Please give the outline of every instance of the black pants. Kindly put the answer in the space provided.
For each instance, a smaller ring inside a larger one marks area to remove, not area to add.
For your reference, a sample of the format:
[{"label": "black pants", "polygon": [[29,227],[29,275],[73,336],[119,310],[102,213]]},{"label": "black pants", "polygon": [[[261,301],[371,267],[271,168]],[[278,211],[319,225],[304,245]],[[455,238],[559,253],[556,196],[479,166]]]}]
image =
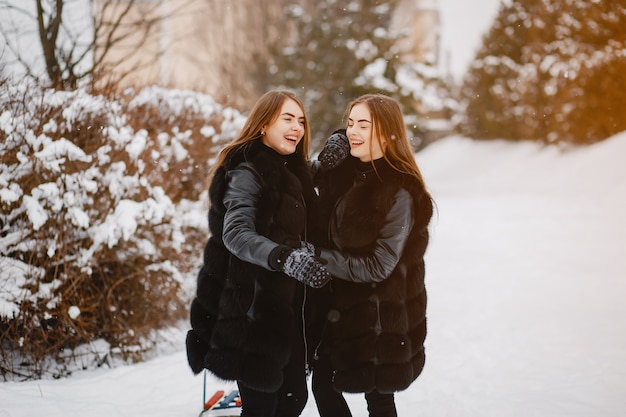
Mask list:
[{"label": "black pants", "polygon": [[328,353],[320,353],[319,358],[315,361],[313,366],[312,389],[320,417],[353,417],[344,398],[342,393],[334,390],[332,386],[333,371]]},{"label": "black pants", "polygon": [[238,383],[242,404],[242,410],[241,417],[296,417],[300,415],[306,403],[308,395],[306,384],[304,384],[304,389],[297,384],[293,385],[286,381],[279,391],[270,393],[254,390],[240,383]]},{"label": "black pants", "polygon": [[301,330],[297,329],[292,333],[292,351],[289,362],[283,370],[283,384],[277,392],[262,392],[250,388],[238,381],[238,386],[242,402],[242,410],[241,417],[298,417],[304,409],[308,396],[308,390],[306,381],[304,349]]},{"label": "black pants", "polygon": [[[352,415],[342,394],[334,390],[332,386],[333,371],[328,354],[322,354],[314,364],[314,368],[312,384],[312,389],[320,417],[351,417]],[[370,417],[397,417],[397,411],[395,405],[394,393],[384,394],[375,391],[365,394],[368,411]]]},{"label": "black pants", "polygon": [[365,396],[370,417],[397,417],[397,411],[395,405],[394,393],[384,394],[373,391],[375,392],[367,393],[366,392]]}]

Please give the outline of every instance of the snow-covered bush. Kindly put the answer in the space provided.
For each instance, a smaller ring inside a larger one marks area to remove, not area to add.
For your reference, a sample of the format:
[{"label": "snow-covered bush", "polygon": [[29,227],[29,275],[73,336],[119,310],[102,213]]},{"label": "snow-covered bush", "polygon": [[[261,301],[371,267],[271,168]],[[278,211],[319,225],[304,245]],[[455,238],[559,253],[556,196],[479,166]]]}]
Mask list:
[{"label": "snow-covered bush", "polygon": [[[63,363],[73,359],[72,352],[84,351],[84,346],[101,340],[125,359],[138,359],[149,344],[152,331],[172,324],[187,315],[189,276],[195,274],[206,233],[206,203],[202,199],[208,163],[224,140],[229,140],[241,121],[241,116],[231,109],[224,109],[208,97],[187,92],[150,89],[118,96],[94,95],[82,90],[61,92],[23,83],[16,85],[4,83],[0,92],[0,345],[2,374],[36,377],[49,371],[50,358]],[[62,376],[65,368],[56,364],[54,372]]]},{"label": "snow-covered bush", "polygon": [[128,125],[135,130],[145,131],[150,140],[150,145],[143,149],[140,158],[146,161],[145,171],[151,182],[155,182],[161,184],[170,198],[177,202],[183,199],[195,200],[207,187],[208,172],[211,160],[219,151],[224,144],[236,136],[245,121],[239,112],[231,108],[226,108],[214,101],[212,97],[187,90],[173,90],[156,87],[148,87],[135,94],[132,90],[126,91],[127,105],[124,112],[128,117]]},{"label": "snow-covered bush", "polygon": [[466,118],[460,125],[462,132],[470,136],[484,138],[535,139],[551,142],[594,143],[626,129],[626,99],[623,91],[626,86],[626,4],[609,0],[584,1],[580,0],[511,0],[503,4],[491,30],[485,37],[483,46],[472,65],[463,85],[463,96],[466,107]]}]

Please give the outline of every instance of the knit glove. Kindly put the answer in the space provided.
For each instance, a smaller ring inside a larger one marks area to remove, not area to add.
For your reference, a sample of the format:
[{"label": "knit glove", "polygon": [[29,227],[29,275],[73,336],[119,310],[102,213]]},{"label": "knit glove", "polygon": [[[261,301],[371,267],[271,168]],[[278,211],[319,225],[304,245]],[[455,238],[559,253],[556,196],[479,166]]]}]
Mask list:
[{"label": "knit glove", "polygon": [[332,277],[328,271],[313,254],[302,248],[294,249],[284,245],[279,245],[271,251],[268,261],[270,268],[276,271],[281,271],[287,275],[305,284],[315,288],[323,287]]},{"label": "knit glove", "polygon": [[312,243],[305,241],[301,241],[300,244],[300,249],[310,254],[311,255],[316,255],[316,248]]},{"label": "knit glove", "polygon": [[287,240],[286,245],[279,245],[280,250],[277,247],[275,255],[270,257],[270,263],[273,257],[276,261],[282,256],[283,263],[291,249],[300,249],[311,254],[315,256],[319,255],[319,252],[316,253],[317,248],[311,243],[306,241],[292,240]]},{"label": "knit glove", "polygon": [[305,284],[314,288],[320,288],[326,285],[331,280],[331,275],[325,267],[310,253],[302,249],[296,249],[289,254],[284,263],[283,273]]},{"label": "knit glove", "polygon": [[346,135],[340,131],[335,131],[327,140],[323,148],[318,157],[322,167],[326,169],[331,169],[339,165],[350,153],[350,144]]}]

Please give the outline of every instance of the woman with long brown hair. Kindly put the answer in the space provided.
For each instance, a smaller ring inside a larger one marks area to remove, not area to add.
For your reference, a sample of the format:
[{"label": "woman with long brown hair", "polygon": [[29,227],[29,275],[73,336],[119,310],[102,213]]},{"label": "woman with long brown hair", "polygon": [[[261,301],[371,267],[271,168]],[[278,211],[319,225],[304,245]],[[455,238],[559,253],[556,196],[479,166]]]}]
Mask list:
[{"label": "woman with long brown hair", "polygon": [[192,303],[190,315],[192,329],[186,337],[188,361],[195,374],[207,369],[221,380],[237,381],[242,403],[242,417],[294,417],[300,414],[307,400],[305,335],[300,313],[305,301],[306,286],[321,287],[331,278],[328,272],[310,253],[301,248],[313,223],[311,215],[315,208],[316,200],[308,159],[309,127],[301,100],[288,91],[276,90],[264,94],[254,106],[239,136],[220,153],[209,190],[209,239],[204,251],[204,263],[198,275],[196,296]]},{"label": "woman with long brown hair", "polygon": [[408,140],[400,106],[393,98],[378,94],[367,94],[353,101],[347,108],[347,125],[345,135],[333,135],[319,156],[323,168],[318,172],[319,184],[321,227],[326,229],[327,240],[316,250],[333,277],[330,286],[332,305],[314,369],[313,390],[321,417],[344,417],[351,414],[340,392],[364,393],[371,417],[397,417],[393,393],[406,389],[420,374],[425,362],[424,342],[426,335],[426,300],[424,255],[428,242],[428,227],[433,211],[433,202],[424,182]]}]

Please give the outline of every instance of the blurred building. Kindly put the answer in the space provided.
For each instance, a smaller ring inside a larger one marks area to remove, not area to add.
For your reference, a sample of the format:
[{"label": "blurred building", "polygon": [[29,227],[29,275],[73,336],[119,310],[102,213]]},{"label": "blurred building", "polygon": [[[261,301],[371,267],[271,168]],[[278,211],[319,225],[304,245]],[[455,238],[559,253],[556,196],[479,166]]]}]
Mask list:
[{"label": "blurred building", "polygon": [[[267,54],[267,44],[280,35],[283,6],[288,0],[261,1],[255,0],[136,0],[124,20],[130,22],[141,20],[155,23],[138,31],[138,25],[128,25],[128,37],[107,53],[106,61],[114,65],[115,75],[124,75],[121,84],[139,86],[156,84],[169,87],[189,89],[210,93],[216,98],[236,106],[246,105],[250,99],[256,98],[255,77],[249,76],[256,71],[261,58]],[[103,0],[94,0],[94,13],[104,13],[109,21],[115,21],[117,15],[125,11],[129,0],[113,2]],[[142,44],[141,48],[136,48],[138,41]]]},{"label": "blurred building", "polygon": [[437,65],[439,61],[440,16],[438,6],[438,0],[399,0],[397,8],[394,10],[390,26],[390,32],[394,35],[399,35],[398,46],[401,52],[402,60],[408,62],[422,62]]},{"label": "blurred building", "polygon": [[[169,87],[192,89],[209,93],[217,99],[238,107],[248,107],[257,97],[262,86],[257,85],[266,69],[270,44],[288,40],[290,28],[284,15],[285,5],[294,4],[294,0],[135,0],[127,20],[142,20],[157,23],[140,31],[132,25],[128,27],[128,38],[107,53],[106,61],[115,65],[114,74],[125,74],[121,84],[137,86],[156,84]],[[398,0],[398,6],[393,12],[390,32],[401,36],[399,47],[405,61],[438,63],[439,15],[436,0]],[[94,13],[107,14],[106,18],[112,20],[126,7],[128,0],[114,1],[94,0]],[[300,0],[305,7],[314,5],[315,0]],[[132,47],[139,42],[143,43],[140,50]]]}]

